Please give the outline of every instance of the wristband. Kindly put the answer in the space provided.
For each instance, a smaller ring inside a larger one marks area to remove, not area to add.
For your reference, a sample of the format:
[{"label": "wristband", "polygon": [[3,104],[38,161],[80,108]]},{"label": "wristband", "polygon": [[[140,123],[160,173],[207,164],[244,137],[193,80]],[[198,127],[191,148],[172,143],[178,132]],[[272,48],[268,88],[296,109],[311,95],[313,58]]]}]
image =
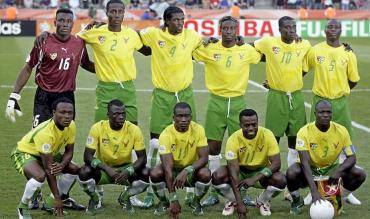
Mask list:
[{"label": "wristband", "polygon": [[172,202],[178,201],[178,197],[176,192],[172,192],[170,193],[169,194],[169,201]]},{"label": "wristband", "polygon": [[184,168],[188,173],[188,174],[192,174],[194,171],[194,170],[193,166],[189,165],[191,166],[186,166],[188,167]]},{"label": "wristband", "polygon": [[96,158],[92,160],[90,164],[92,168],[96,169],[97,166],[101,163],[103,163],[98,159]]},{"label": "wristband", "polygon": [[128,172],[131,177],[134,173],[135,172],[133,167],[131,166],[130,166],[127,168],[126,169]]},{"label": "wristband", "polygon": [[266,177],[270,177],[272,175],[272,171],[268,168],[266,167],[264,168],[259,172]]}]

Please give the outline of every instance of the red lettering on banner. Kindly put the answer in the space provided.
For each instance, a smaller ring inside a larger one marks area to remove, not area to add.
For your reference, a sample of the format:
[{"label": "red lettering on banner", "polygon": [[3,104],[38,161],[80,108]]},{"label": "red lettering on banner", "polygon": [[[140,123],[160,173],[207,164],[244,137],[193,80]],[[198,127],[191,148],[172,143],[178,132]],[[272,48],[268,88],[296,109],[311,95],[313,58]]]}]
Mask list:
[{"label": "red lettering on banner", "polygon": [[[194,31],[198,32],[198,24],[197,20],[186,20],[184,24],[184,28],[191,29],[196,30]],[[190,28],[189,27],[190,25]]]},{"label": "red lettering on banner", "polygon": [[257,23],[254,21],[245,21],[244,26],[245,27],[244,36],[255,36],[257,35],[257,31],[256,29]]},{"label": "red lettering on banner", "polygon": [[215,32],[214,22],[211,20],[207,20],[202,22],[202,30],[201,34],[204,36],[213,36]]},{"label": "red lettering on banner", "polygon": [[273,33],[271,23],[268,21],[264,21],[262,24],[260,35],[261,36],[270,35],[268,36],[273,36]]}]

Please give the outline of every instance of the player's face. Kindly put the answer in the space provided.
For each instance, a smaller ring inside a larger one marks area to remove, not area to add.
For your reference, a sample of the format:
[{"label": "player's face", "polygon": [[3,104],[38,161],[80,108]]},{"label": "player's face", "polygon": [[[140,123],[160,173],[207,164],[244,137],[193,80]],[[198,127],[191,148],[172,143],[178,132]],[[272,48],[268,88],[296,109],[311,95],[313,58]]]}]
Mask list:
[{"label": "player's face", "polygon": [[170,19],[168,19],[165,21],[169,30],[170,33],[175,35],[181,33],[183,29],[184,23],[184,14],[182,13],[174,13]]},{"label": "player's face", "polygon": [[122,128],[126,118],[126,111],[124,106],[118,106],[112,105],[108,113],[108,116],[111,128],[115,130],[117,129],[121,129]]},{"label": "player's face", "polygon": [[255,116],[244,116],[242,117],[240,122],[240,126],[242,129],[243,134],[245,138],[249,139],[253,139],[257,134],[258,128],[258,121],[257,116],[253,115]]},{"label": "player's face", "polygon": [[315,115],[316,113],[316,123],[319,125],[325,125],[325,126],[329,125],[332,118],[332,107],[328,104],[322,103],[317,105]]},{"label": "player's face", "polygon": [[56,106],[56,110],[53,111],[53,117],[55,122],[57,126],[61,128],[68,127],[73,119],[74,109],[73,105],[70,103],[61,102]]},{"label": "player's face", "polygon": [[220,28],[221,30],[222,39],[225,41],[231,41],[235,40],[236,36],[237,25],[234,21],[228,20],[223,22]]},{"label": "player's face", "polygon": [[341,23],[335,20],[331,20],[327,25],[325,30],[326,36],[326,38],[332,41],[338,40],[341,34]]},{"label": "player's face", "polygon": [[125,9],[123,5],[119,3],[113,3],[109,5],[109,9],[106,14],[107,14],[109,24],[117,26],[120,26],[122,23],[124,17]]},{"label": "player's face", "polygon": [[186,132],[188,129],[192,118],[191,111],[189,108],[177,108],[173,117],[174,121],[174,125],[177,131],[182,132]]},{"label": "player's face", "polygon": [[55,21],[56,31],[57,34],[63,36],[68,36],[72,33],[71,32],[73,25],[73,15],[69,13],[58,13]]},{"label": "player's face", "polygon": [[288,41],[293,41],[296,35],[296,22],[293,20],[286,20],[284,21],[283,21],[282,25],[279,29],[279,30],[281,34],[282,39],[284,39]]}]

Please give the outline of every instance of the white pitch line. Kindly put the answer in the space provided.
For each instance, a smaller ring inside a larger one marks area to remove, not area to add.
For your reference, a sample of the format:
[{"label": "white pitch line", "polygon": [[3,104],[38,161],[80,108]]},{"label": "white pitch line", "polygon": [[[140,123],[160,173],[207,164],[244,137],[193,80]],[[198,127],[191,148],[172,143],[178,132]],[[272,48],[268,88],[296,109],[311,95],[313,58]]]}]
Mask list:
[{"label": "white pitch line", "polygon": [[[370,128],[363,125],[354,121],[351,122],[351,123],[353,127],[357,128],[364,131],[368,133],[370,133]],[[249,79],[249,83],[256,87],[261,89],[265,91],[267,91],[267,89],[265,88],[260,84],[254,81],[250,80]],[[304,102],[305,106],[306,107],[310,109],[311,109],[312,105],[306,102]]]}]

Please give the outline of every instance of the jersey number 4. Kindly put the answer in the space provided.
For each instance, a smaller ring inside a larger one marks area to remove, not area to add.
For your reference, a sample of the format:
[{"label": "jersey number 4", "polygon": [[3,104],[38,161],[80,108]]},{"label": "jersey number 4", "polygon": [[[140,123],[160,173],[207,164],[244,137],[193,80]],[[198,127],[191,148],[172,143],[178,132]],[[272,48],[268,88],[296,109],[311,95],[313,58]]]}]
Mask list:
[{"label": "jersey number 4", "polygon": [[59,67],[58,69],[61,70],[68,70],[70,66],[70,58],[62,58],[60,62]]}]

